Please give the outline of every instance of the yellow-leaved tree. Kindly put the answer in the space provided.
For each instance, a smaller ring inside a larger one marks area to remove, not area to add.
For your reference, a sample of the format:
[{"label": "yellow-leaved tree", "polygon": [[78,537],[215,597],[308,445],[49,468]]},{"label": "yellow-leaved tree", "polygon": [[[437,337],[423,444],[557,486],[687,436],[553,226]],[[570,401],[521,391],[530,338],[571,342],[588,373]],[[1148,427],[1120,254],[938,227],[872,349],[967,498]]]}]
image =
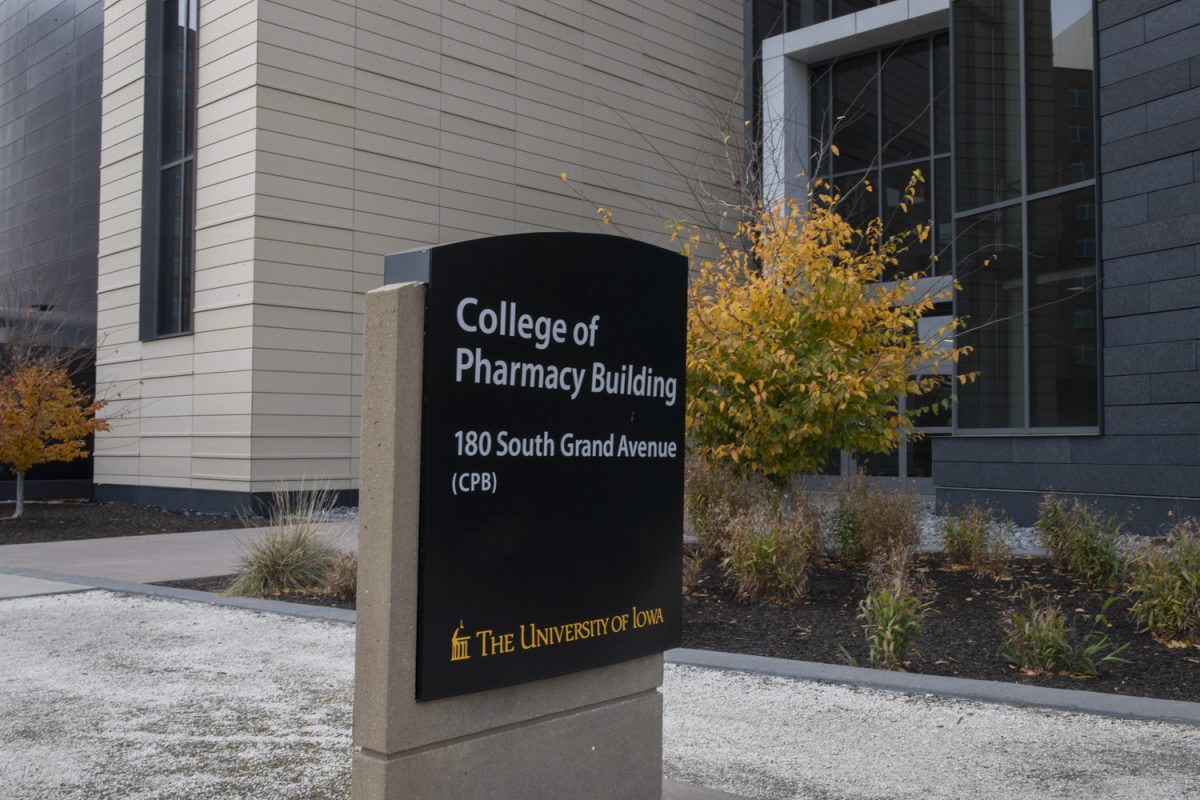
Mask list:
[{"label": "yellow-leaved tree", "polygon": [[31,358],[15,365],[0,377],[0,464],[9,467],[16,475],[16,507],[12,519],[21,518],[24,508],[24,477],[29,468],[43,463],[74,460],[86,455],[86,437],[99,430],[108,430],[107,423],[95,415],[107,404],[104,400],[88,401],[71,379],[68,370],[48,358]]},{"label": "yellow-leaved tree", "polygon": [[[686,418],[691,447],[709,462],[784,484],[795,475],[819,472],[834,449],[874,454],[893,451],[913,430],[916,410],[900,413],[896,401],[901,395],[925,396],[941,386],[949,364],[968,351],[953,344],[957,320],[919,336],[917,321],[953,291],[948,283],[936,292],[917,292],[917,274],[882,283],[911,243],[928,238],[928,224],[893,236],[877,218],[856,229],[839,214],[840,195],[819,180],[811,185],[806,203],[784,202],[748,213],[731,240],[717,244],[715,258],[693,258],[696,274],[689,291]],[[675,236],[685,240],[685,252],[697,251],[698,233],[679,225]],[[915,173],[900,204],[902,212],[912,208],[920,173]]]}]

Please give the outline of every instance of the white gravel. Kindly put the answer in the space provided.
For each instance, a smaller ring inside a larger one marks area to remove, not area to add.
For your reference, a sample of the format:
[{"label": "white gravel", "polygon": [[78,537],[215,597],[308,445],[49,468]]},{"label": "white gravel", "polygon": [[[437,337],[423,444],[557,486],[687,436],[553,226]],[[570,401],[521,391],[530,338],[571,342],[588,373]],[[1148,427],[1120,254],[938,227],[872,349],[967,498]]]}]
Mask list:
[{"label": "white gravel", "polygon": [[685,667],[668,668],[664,686],[666,771],[675,780],[710,786],[754,798],[891,799],[1001,800],[1065,798],[1163,800],[1200,797],[1200,729],[959,701]]},{"label": "white gravel", "polygon": [[[1044,555],[1045,551],[1036,528],[1032,526],[1018,526],[1009,522],[999,523],[992,526],[991,535],[997,539],[1007,543],[1014,555]],[[945,519],[927,510],[920,523],[921,549],[928,552],[941,552],[944,548],[943,526]]]},{"label": "white gravel", "polygon": [[[2,800],[228,800],[348,800],[354,627],[229,608],[95,592],[0,601],[0,793]],[[1200,729],[927,698],[668,665],[666,672],[665,761],[667,777],[758,798],[1084,798],[1200,798]]]},{"label": "white gravel", "polygon": [[95,592],[0,601],[0,765],[0,796],[8,800],[113,800],[325,798],[348,797],[354,628],[240,610]]}]

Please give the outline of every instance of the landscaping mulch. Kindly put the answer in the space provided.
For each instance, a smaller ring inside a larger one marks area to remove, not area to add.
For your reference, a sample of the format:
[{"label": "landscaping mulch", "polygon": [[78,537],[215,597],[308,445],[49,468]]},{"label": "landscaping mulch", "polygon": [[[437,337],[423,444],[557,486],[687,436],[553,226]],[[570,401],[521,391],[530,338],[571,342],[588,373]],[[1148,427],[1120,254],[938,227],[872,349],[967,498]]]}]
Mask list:
[{"label": "landscaping mulch", "polygon": [[[1090,630],[1107,597],[1078,586],[1043,558],[1009,558],[1000,577],[980,577],[947,566],[938,557],[928,557],[920,565],[936,612],[928,618],[909,671],[921,673],[1200,702],[1200,648],[1172,649],[1137,631],[1137,623],[1128,613],[1129,600],[1118,598],[1105,613],[1110,627],[1101,628],[1116,644],[1131,643],[1121,656],[1126,659],[1095,679],[1057,675],[1027,675],[1008,665],[998,653],[1004,639],[1003,616],[1026,602],[1016,596],[1024,590],[1054,599],[1068,615],[1074,615],[1076,628],[1083,634]],[[839,664],[847,663],[842,647],[859,666],[870,666],[869,652],[856,607],[866,592],[866,576],[855,568],[821,568],[812,574],[808,598],[793,606],[740,603],[714,564],[705,563],[694,589],[683,600],[683,647]]]},{"label": "landscaping mulch", "polygon": [[[355,609],[356,605],[354,601],[344,601],[333,595],[314,591],[312,592],[290,592],[271,598],[282,601],[335,608]],[[154,585],[218,593],[222,593],[230,585],[233,575],[166,581]]]},{"label": "landscaping mulch", "polygon": [[[1128,659],[1095,678],[1054,675],[1026,675],[1008,665],[998,653],[1003,639],[1003,618],[1008,609],[1024,606],[1021,591],[1052,597],[1071,616],[1081,634],[1090,630],[1107,597],[1079,587],[1043,558],[1009,558],[999,577],[980,577],[945,565],[939,557],[929,556],[920,563],[936,613],[929,617],[918,643],[919,652],[908,667],[912,672],[1200,702],[1200,648],[1170,649],[1138,631],[1123,597],[1114,602],[1106,613],[1110,626],[1102,629],[1116,644],[1131,643],[1121,656]],[[869,654],[857,613],[857,604],[866,592],[866,575],[853,568],[820,568],[812,574],[808,598],[792,606],[739,602],[714,563],[706,562],[693,589],[683,599],[683,647],[838,664],[847,664],[842,648],[861,666],[870,666]],[[353,609],[354,605],[322,594],[284,595],[281,600]],[[220,591],[229,583],[229,576],[167,583],[180,588]]]},{"label": "landscaping mulch", "polygon": [[0,503],[0,545],[49,542],[207,530],[235,529],[245,526],[236,516],[181,513],[114,502],[72,501],[41,502],[26,502],[23,518],[15,520],[9,518],[15,506],[11,503]]}]

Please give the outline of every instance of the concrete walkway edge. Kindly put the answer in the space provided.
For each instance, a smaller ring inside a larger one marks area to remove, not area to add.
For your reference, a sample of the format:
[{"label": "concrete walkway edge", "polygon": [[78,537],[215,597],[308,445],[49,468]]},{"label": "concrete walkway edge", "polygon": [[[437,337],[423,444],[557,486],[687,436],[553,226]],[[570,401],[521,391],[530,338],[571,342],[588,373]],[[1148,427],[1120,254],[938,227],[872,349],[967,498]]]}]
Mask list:
[{"label": "concrete walkway edge", "polygon": [[1028,706],[1129,719],[1167,722],[1200,727],[1200,703],[1024,685],[1003,682],[899,672],[694,649],[676,649],[666,652],[666,662],[679,665],[741,672],[907,693],[913,693],[1015,706]]},{"label": "concrete walkway edge", "polygon": [[230,597],[210,592],[51,572],[47,571],[7,566],[0,566],[0,574],[8,574],[72,584],[85,588],[101,589],[114,592],[151,596],[260,611],[296,617],[354,624],[356,617],[353,610],[273,600],[242,597]]},{"label": "concrete walkway edge", "polygon": [[704,787],[678,782],[664,778],[663,783],[662,800],[746,800],[740,796]]},{"label": "concrete walkway edge", "polygon": [[[1166,722],[1200,727],[1200,703],[1051,688],[984,680],[916,674],[722,652],[679,648],[666,652],[667,663],[679,665],[764,675],[906,693],[913,693],[1015,706],[1027,706],[1129,719]],[[16,575],[112,591],[248,609],[303,618],[353,624],[356,617],[354,611],[280,601],[226,596],[208,592],[73,575],[0,565],[0,573]]]}]

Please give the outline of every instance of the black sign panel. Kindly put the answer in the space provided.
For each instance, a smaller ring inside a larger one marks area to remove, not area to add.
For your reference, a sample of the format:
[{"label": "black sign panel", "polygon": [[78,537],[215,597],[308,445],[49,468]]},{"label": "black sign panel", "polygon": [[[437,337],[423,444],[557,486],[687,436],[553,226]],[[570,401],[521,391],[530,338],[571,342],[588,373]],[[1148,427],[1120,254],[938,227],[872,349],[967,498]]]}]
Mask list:
[{"label": "black sign panel", "polygon": [[545,233],[475,240],[387,257],[387,282],[428,281],[422,443],[417,698],[427,700],[530,681],[613,663],[677,646],[680,639],[680,575],[684,417],[685,258],[663,249],[613,236]]}]

